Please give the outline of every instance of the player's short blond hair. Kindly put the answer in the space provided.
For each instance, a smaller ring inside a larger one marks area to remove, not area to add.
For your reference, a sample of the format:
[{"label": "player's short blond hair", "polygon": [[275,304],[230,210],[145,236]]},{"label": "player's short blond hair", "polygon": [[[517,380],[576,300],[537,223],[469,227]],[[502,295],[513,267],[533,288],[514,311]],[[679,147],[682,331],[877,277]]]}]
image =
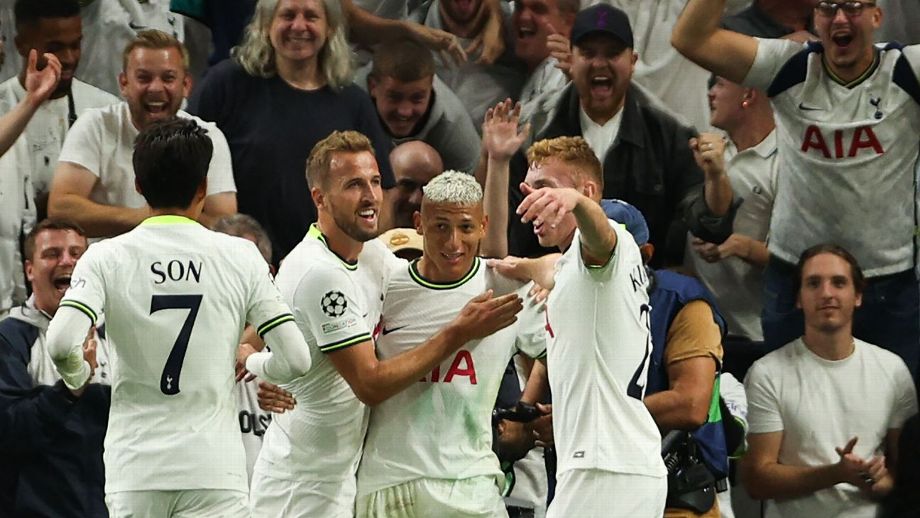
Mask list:
[{"label": "player's short blond hair", "polygon": [[581,137],[574,137],[565,136],[541,140],[533,144],[527,151],[527,158],[530,165],[537,167],[549,160],[556,160],[572,167],[579,174],[584,176],[580,180],[591,180],[598,184],[600,191],[604,189],[604,181],[601,163],[585,139]]},{"label": "player's short blond hair", "polygon": [[448,170],[438,175],[423,187],[424,200],[432,203],[447,204],[454,204],[464,206],[473,206],[482,202],[483,192],[481,187],[472,175],[460,171]]},{"label": "player's short blond hair", "polygon": [[137,48],[153,49],[157,50],[175,48],[180,54],[185,71],[187,72],[189,68],[189,54],[187,49],[178,39],[171,35],[162,31],[151,29],[138,32],[135,38],[128,42],[123,52],[123,71],[127,71],[128,61],[130,54]]},{"label": "player's short blond hair", "polygon": [[307,161],[306,176],[309,187],[326,188],[331,161],[335,153],[352,153],[365,152],[375,153],[368,138],[360,132],[349,130],[347,131],[335,131],[314,146]]}]

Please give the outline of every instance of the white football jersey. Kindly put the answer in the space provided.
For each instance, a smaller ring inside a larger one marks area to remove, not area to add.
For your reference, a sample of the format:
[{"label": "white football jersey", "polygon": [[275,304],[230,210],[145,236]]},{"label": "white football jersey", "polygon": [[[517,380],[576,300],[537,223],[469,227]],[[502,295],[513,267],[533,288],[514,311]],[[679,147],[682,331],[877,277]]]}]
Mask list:
[{"label": "white football jersey", "polygon": [[894,44],[877,46],[875,63],[863,76],[844,85],[823,64],[821,44],[812,43],[805,46],[788,40],[759,39],[756,58],[743,84],[764,90],[771,98],[777,121],[778,155],[778,185],[770,229],[769,251],[784,261],[795,263],[806,248],[824,242],[835,242],[853,253],[868,276],[886,275],[910,269],[913,263],[914,209],[914,173],[920,148],[916,136],[920,131],[920,46],[900,47]]},{"label": "white football jersey", "polygon": [[366,406],[356,397],[347,382],[338,372],[326,354],[370,340],[380,316],[388,268],[405,263],[391,254],[379,240],[366,241],[356,263],[345,262],[327,247],[324,236],[314,224],[306,236],[283,261],[276,282],[310,348],[313,364],[310,373],[282,387],[294,394],[297,404],[292,411],[274,415],[272,424],[266,432],[254,471],[276,478],[330,482],[353,479],[361,451],[367,424]]},{"label": "white football jersey", "polygon": [[[492,450],[491,415],[507,363],[518,350],[537,358],[545,353],[545,320],[537,305],[527,302],[516,323],[485,338],[469,342],[415,383],[372,409],[363,458],[358,473],[358,498],[385,488],[421,478],[456,480],[485,475],[501,476],[499,463]],[[378,358],[388,359],[418,347],[456,317],[469,300],[492,288],[495,296],[517,291],[526,300],[528,286],[500,277],[477,257],[469,273],[454,283],[441,284],[424,279],[414,262],[393,273],[387,287],[382,316],[382,331],[377,343]]]},{"label": "white football jersey", "polygon": [[547,316],[549,339],[547,366],[553,401],[554,436],[558,459],[558,474],[573,469],[593,469],[652,476],[663,476],[667,473],[661,459],[659,430],[643,402],[651,350],[649,302],[647,291],[649,281],[637,246],[631,234],[611,219],[610,224],[617,234],[617,244],[613,255],[603,267],[586,267],[581,252],[581,234],[577,230],[570,248],[558,262],[554,288],[548,299]]},{"label": "white football jersey", "polygon": [[106,492],[144,490],[247,489],[247,474],[234,394],[234,363],[240,335],[246,322],[252,323],[261,334],[293,318],[272,283],[266,263],[254,245],[247,240],[209,231],[193,221],[177,215],[149,218],[128,233],[92,245],[79,260],[61,306],[78,309],[96,323],[96,314],[105,313],[107,340],[117,357],[108,430],[105,440]]}]

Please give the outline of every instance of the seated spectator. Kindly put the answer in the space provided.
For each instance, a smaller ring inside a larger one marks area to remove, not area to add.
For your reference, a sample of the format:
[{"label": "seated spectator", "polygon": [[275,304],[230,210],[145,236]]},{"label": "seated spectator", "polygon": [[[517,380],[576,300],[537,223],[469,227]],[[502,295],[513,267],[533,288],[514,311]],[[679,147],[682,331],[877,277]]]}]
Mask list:
[{"label": "seated spectator", "polygon": [[482,52],[476,51],[469,54],[467,63],[457,66],[442,59],[438,59],[437,74],[461,100],[468,110],[471,119],[478,129],[487,109],[502,99],[509,98],[518,99],[524,80],[525,71],[523,65],[514,58],[509,34],[504,28],[508,13],[505,6],[500,9],[487,9],[491,0],[429,0],[409,16],[429,27],[445,30],[458,38],[465,47],[475,47],[474,42],[485,38],[491,27],[499,26],[506,50],[496,58],[486,59]]},{"label": "seated spectator", "polygon": [[[578,12],[572,31],[572,84],[563,90],[550,115],[548,126],[536,136],[536,140],[565,136],[583,136],[604,166],[604,198],[618,198],[633,204],[647,215],[652,243],[659,252],[652,265],[681,264],[687,227],[683,222],[684,209],[701,197],[703,176],[696,164],[687,143],[695,131],[682,125],[669,115],[651,106],[630,82],[637,59],[630,22],[623,11],[604,3]],[[532,255],[541,253],[531,227],[512,216],[510,223],[510,252],[514,255]],[[528,168],[523,156],[518,152],[512,161],[509,200],[509,207],[516,207],[523,197],[518,188]]]},{"label": "seated spectator", "polygon": [[236,197],[226,140],[220,130],[180,110],[181,105],[190,88],[185,49],[179,41],[163,32],[152,30],[141,32],[125,49],[123,55],[123,71],[118,78],[125,101],[108,107],[88,111],[78,119],[66,138],[55,173],[49,200],[49,216],[57,218],[66,218],[79,224],[90,237],[106,237],[128,232],[150,215],[150,208],[135,187],[135,176],[132,161],[134,141],[140,131],[157,121],[176,117],[193,118],[208,130],[214,149],[208,172],[207,193],[201,222],[209,226],[218,217],[236,212]]},{"label": "seated spectator", "polygon": [[697,162],[705,174],[706,196],[726,210],[733,200],[738,206],[728,238],[719,244],[713,236],[703,235],[689,238],[693,253],[687,254],[687,263],[715,297],[726,318],[729,334],[758,342],[764,340],[759,320],[762,308],[763,275],[769,256],[766,243],[777,180],[777,154],[775,125],[769,99],[764,91],[744,87],[716,75],[709,94],[712,110],[711,125],[727,132],[728,141],[718,134],[704,134],[690,142]]},{"label": "seated spectator", "polygon": [[240,212],[253,216],[268,232],[274,246],[273,261],[276,265],[305,235],[310,224],[316,220],[316,209],[310,197],[304,171],[308,154],[315,144],[335,130],[356,130],[370,137],[380,166],[384,188],[393,187],[393,180],[387,156],[392,146],[382,129],[373,106],[366,94],[350,82],[352,74],[345,34],[345,19],[339,0],[316,2],[304,0],[259,0],[243,41],[234,57],[212,68],[195,91],[189,106],[190,111],[216,124],[227,135],[238,189]]},{"label": "seated spectator", "polygon": [[30,231],[35,221],[34,195],[27,167],[31,162],[31,151],[25,139],[19,137],[35,113],[56,88],[61,72],[61,64],[53,54],[45,54],[46,66],[41,72],[37,70],[38,52],[31,51],[27,65],[25,84],[26,93],[18,100],[9,96],[10,91],[0,92],[0,111],[5,113],[0,119],[0,273],[0,318],[6,315],[12,307],[26,301],[26,291],[20,254],[21,237]]},{"label": "seated spectator", "polygon": [[49,99],[40,105],[26,127],[24,137],[31,154],[30,163],[15,164],[17,168],[23,168],[31,180],[37,204],[37,220],[45,219],[47,208],[47,197],[65,136],[78,117],[87,109],[108,106],[119,102],[118,98],[74,77],[75,72],[80,64],[83,33],[80,6],[77,0],[17,0],[15,4],[16,31],[15,42],[17,51],[22,58],[22,69],[18,75],[0,84],[0,96],[19,102],[26,96],[25,84],[28,53],[34,49],[41,55],[47,52],[55,55],[61,63],[61,79]]},{"label": "seated spectator", "polygon": [[34,228],[25,241],[25,268],[34,292],[25,304],[12,310],[9,317],[0,322],[0,451],[0,505],[6,516],[108,517],[104,499],[103,443],[108,421],[112,368],[106,342],[94,333],[84,346],[84,356],[97,367],[83,397],[75,399],[61,381],[46,347],[46,330],[70,282],[74,266],[87,247],[87,241],[81,229],[67,223],[45,220]]},{"label": "seated spectator", "polygon": [[421,141],[409,141],[395,147],[390,154],[390,161],[396,181],[396,187],[385,192],[382,213],[381,229],[400,228],[414,228],[414,213],[420,210],[423,193],[422,188],[433,178],[444,171],[444,166],[438,153],[435,149]]},{"label": "seated spectator", "polygon": [[901,357],[852,336],[854,310],[861,305],[865,280],[855,257],[837,245],[817,245],[804,250],[797,264],[794,280],[798,306],[804,314],[805,334],[754,363],[745,380],[749,406],[749,449],[742,461],[743,482],[752,498],[767,499],[767,517],[807,517],[876,516],[878,500],[890,492],[894,483],[893,464],[898,457],[898,437],[906,419],[917,413],[917,398],[910,374]]},{"label": "seated spectator", "polygon": [[480,138],[464,105],[443,81],[435,75],[435,64],[430,52],[419,44],[408,40],[382,44],[376,48],[371,70],[361,69],[356,78],[356,83],[369,92],[383,126],[395,145],[412,140],[421,140],[437,150],[444,164],[444,168],[471,173],[478,163]]}]

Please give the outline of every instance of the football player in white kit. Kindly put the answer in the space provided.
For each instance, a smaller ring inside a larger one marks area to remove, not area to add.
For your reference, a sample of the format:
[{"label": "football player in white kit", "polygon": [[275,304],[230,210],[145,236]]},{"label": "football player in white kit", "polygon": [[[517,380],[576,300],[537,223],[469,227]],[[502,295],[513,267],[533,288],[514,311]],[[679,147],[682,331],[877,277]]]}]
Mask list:
[{"label": "football player in white kit", "polygon": [[603,188],[601,166],[587,142],[580,137],[562,137],[536,142],[527,152],[529,168],[522,190],[526,196],[517,210],[523,220],[531,223],[542,247],[557,247],[564,253],[556,265],[555,285],[547,301],[546,317],[549,340],[547,366],[554,404],[552,412],[558,462],[556,495],[546,514],[549,518],[622,516],[658,518],[663,514],[667,490],[666,471],[660,455],[660,431],[643,403],[651,344],[647,287],[649,283],[636,242],[623,226],[607,218],[599,203]]},{"label": "football player in white kit", "polygon": [[[198,516],[249,517],[246,464],[233,393],[235,356],[260,377],[280,383],[306,373],[311,364],[310,352],[270,277],[268,267],[251,241],[209,231],[195,221],[203,209],[212,144],[205,130],[189,119],[178,118],[148,127],[138,136],[134,157],[137,189],[146,199],[152,215],[128,233],[90,246],[75,269],[71,284],[48,330],[49,351],[65,383],[77,397],[93,371],[81,348],[89,327],[104,313],[108,340],[116,356],[109,423],[105,442],[106,502],[111,516],[185,517]],[[276,353],[257,353],[237,345],[245,323],[250,322]]]},{"label": "football player in white kit", "polygon": [[[536,358],[545,354],[545,321],[537,305],[531,303],[518,315],[519,320],[513,325],[482,338],[469,341],[449,357],[415,380],[412,385],[372,409],[358,479],[357,517],[402,518],[441,516],[460,517],[491,517],[507,515],[499,486],[503,474],[492,448],[491,414],[505,369],[512,356],[519,351]],[[424,239],[422,258],[393,271],[389,279],[381,317],[382,334],[377,341],[377,355],[383,360],[415,349],[458,315],[469,298],[491,289],[497,294],[516,292],[525,297],[527,286],[495,274],[477,255],[486,230],[482,189],[472,175],[449,170],[432,179],[423,189],[421,211],[415,213],[416,228]]]},{"label": "football player in white kit", "polygon": [[920,45],[873,44],[875,31],[882,25],[882,10],[873,1],[823,0],[816,2],[813,22],[821,43],[801,44],[787,40],[754,38],[719,28],[720,14],[726,0],[690,0],[674,29],[671,42],[681,53],[718,76],[768,92],[777,119],[778,183],[769,233],[770,262],[765,273],[764,338],[769,345],[778,347],[803,335],[804,318],[794,305],[793,266],[804,249],[821,242],[834,242],[853,252],[872,282],[855,317],[853,335],[900,354],[916,379],[920,355],[920,319],[914,262],[915,199],[914,176],[920,150],[916,136],[920,131]]},{"label": "football player in white kit", "polygon": [[465,344],[513,324],[523,304],[516,294],[492,297],[490,292],[476,294],[453,320],[418,347],[398,355],[377,359],[373,338],[383,305],[384,289],[391,270],[405,267],[406,263],[394,257],[376,237],[382,193],[380,175],[370,142],[357,131],[334,132],[315,146],[308,161],[307,178],[319,217],[302,242],[284,259],[276,280],[285,301],[290,304],[315,361],[310,374],[282,387],[293,394],[298,403],[292,411],[276,415],[266,433],[253,476],[251,491],[252,513],[257,516],[296,516],[353,517],[355,505],[355,477],[367,425],[367,405],[374,406],[415,384]]}]

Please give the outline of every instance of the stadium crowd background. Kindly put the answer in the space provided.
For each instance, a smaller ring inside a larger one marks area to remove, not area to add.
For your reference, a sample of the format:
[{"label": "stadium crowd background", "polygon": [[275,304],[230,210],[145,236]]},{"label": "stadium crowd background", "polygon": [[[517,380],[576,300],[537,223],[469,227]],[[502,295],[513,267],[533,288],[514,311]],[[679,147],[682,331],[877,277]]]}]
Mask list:
[{"label": "stadium crowd background", "polygon": [[[869,281],[854,319],[854,336],[899,355],[914,383],[895,366],[866,374],[869,385],[884,378],[896,393],[916,393],[920,352],[916,245],[917,151],[920,146],[920,46],[920,9],[914,0],[851,2],[828,15],[813,0],[689,0],[695,8],[719,7],[721,27],[751,36],[789,40],[759,47],[752,76],[705,53],[714,48],[742,62],[744,41],[706,42],[680,21],[687,0],[146,0],[4,0],[0,5],[0,149],[0,317],[0,449],[0,516],[104,516],[102,451],[111,376],[104,344],[81,413],[67,417],[54,405],[60,378],[42,341],[78,258],[90,243],[129,231],[150,215],[144,199],[134,188],[133,139],[154,121],[179,115],[207,127],[214,147],[201,222],[212,229],[253,240],[274,271],[318,219],[304,170],[313,147],[336,131],[356,130],[370,139],[385,191],[378,225],[383,243],[398,254],[422,253],[413,215],[422,206],[422,187],[446,169],[472,174],[483,187],[486,212],[501,235],[485,237],[482,256],[539,257],[553,250],[514,211],[524,199],[531,144],[556,137],[582,136],[603,169],[603,199],[620,198],[642,211],[644,236],[629,228],[651,269],[675,271],[698,278],[713,321],[698,342],[710,377],[721,372],[721,386],[697,382],[694,398],[676,389],[687,414],[664,425],[651,398],[645,402],[661,430],[696,430],[712,418],[695,415],[721,394],[727,414],[747,426],[748,400],[740,383],[755,360],[802,336],[807,319],[794,308],[801,281],[795,265],[805,248],[833,239],[857,258]],[[510,516],[542,515],[555,484],[547,461],[553,440],[542,417],[526,424],[496,419],[496,451],[515,484],[504,497]],[[864,106],[841,105],[814,78],[818,64],[793,63],[803,45],[823,40],[849,45],[896,41],[902,46],[880,46],[865,77],[843,78],[839,84],[866,91]],[[668,516],[773,516],[759,501],[828,491],[827,486],[783,493],[762,472],[750,467],[743,487],[733,461],[724,476],[733,488],[718,493],[718,503],[698,512],[668,508]],[[289,392],[253,379],[235,387],[250,476],[272,414],[294,408]],[[862,501],[894,495],[907,501],[887,505],[888,516],[920,516],[917,495],[834,480],[843,496],[815,500],[860,517],[883,511]],[[509,365],[495,406],[508,410],[524,397],[533,362],[516,357]],[[885,132],[826,132],[783,113],[820,111],[840,127],[865,119],[894,120]],[[917,480],[917,425],[914,417],[900,459],[895,485]],[[888,428],[899,430],[917,406],[912,394],[890,409]],[[864,418],[855,414],[802,420],[814,430]],[[761,413],[767,382],[783,377],[773,372],[754,382]],[[54,54],[61,65],[57,80],[43,64],[43,53]],[[820,154],[826,159],[787,159],[789,149]],[[750,429],[759,436],[777,431],[761,421]],[[863,177],[831,179],[836,168]],[[844,442],[837,453],[843,460],[855,446]],[[802,441],[826,441],[826,436],[814,431]],[[875,28],[868,20],[876,8],[882,13]],[[534,409],[547,415],[547,396]],[[896,138],[907,151],[888,149]],[[861,396],[829,393],[829,400]],[[796,144],[782,140],[798,130]],[[830,159],[854,158],[839,167]],[[104,327],[93,340],[105,344]],[[628,217],[611,208],[611,219]],[[863,450],[867,458],[886,451]]]}]

